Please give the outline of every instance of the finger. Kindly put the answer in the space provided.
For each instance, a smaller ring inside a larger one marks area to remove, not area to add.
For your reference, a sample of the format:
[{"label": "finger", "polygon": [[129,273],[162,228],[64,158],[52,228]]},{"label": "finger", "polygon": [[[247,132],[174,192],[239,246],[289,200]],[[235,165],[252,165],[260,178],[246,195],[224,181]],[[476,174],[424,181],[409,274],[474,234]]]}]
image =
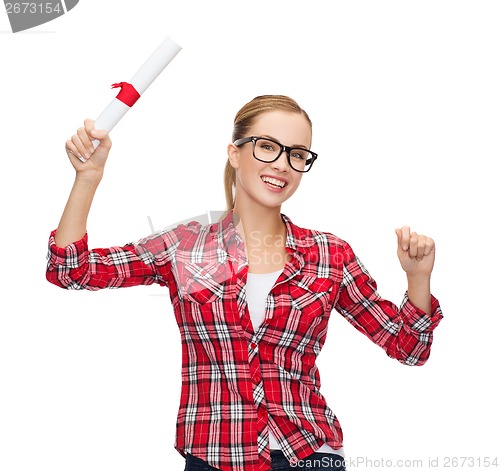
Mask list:
[{"label": "finger", "polygon": [[416,258],[418,250],[418,235],[416,232],[412,232],[410,235],[409,248],[409,254],[411,258]]},{"label": "finger", "polygon": [[85,149],[82,143],[78,134],[76,134],[72,136],[71,140],[73,144],[76,149],[76,154],[75,154],[81,161],[82,159],[87,160],[84,156],[85,152]]},{"label": "finger", "polygon": [[65,148],[66,152],[75,155],[79,152],[78,151],[76,148],[76,147],[71,140],[67,140],[69,141],[66,141]]},{"label": "finger", "polygon": [[429,237],[425,238],[427,239],[426,245],[424,253],[425,256],[429,255],[435,248],[435,243],[433,239]]},{"label": "finger", "polygon": [[90,134],[91,129],[95,129],[95,121],[91,119],[88,118],[84,120],[84,125],[87,132],[88,133]]},{"label": "finger", "polygon": [[417,241],[417,252],[416,259],[417,261],[421,261],[423,259],[425,251],[426,243],[426,239],[427,239],[425,235],[419,235]]},{"label": "finger", "polygon": [[404,251],[407,251],[409,247],[410,243],[410,230],[409,226],[403,226],[401,229],[402,236],[401,239],[401,246]]},{"label": "finger", "polygon": [[90,156],[92,153],[94,149],[86,130],[85,127],[82,127],[78,128],[77,133],[79,137],[83,147],[83,151],[82,153],[86,159],[90,158]]},{"label": "finger", "polygon": [[66,143],[65,149],[70,159],[74,157],[78,158],[78,159],[84,163],[87,161],[84,158],[80,156],[78,151],[76,147],[71,140],[67,140]]},{"label": "finger", "polygon": [[93,136],[92,137],[92,132],[95,128],[95,121],[88,118],[84,120],[84,124],[86,132],[89,137],[90,144],[88,148],[90,155],[94,152],[97,145],[92,142]]}]

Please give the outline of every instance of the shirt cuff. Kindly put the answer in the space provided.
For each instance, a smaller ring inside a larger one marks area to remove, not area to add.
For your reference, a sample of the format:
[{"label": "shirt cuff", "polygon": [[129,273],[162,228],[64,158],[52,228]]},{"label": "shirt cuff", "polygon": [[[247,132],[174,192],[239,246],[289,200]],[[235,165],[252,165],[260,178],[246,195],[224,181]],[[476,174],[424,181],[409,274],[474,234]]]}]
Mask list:
[{"label": "shirt cuff", "polygon": [[443,316],[438,300],[431,294],[431,314],[429,315],[412,303],[409,298],[406,291],[400,310],[400,313],[404,323],[413,330],[419,332],[430,332],[434,330],[440,322]]},{"label": "shirt cuff", "polygon": [[56,230],[53,230],[50,235],[49,240],[49,248],[47,258],[49,265],[56,266],[64,266],[70,268],[77,268],[87,261],[88,257],[88,236],[86,232],[80,240],[74,242],[63,248],[56,245],[55,238]]}]

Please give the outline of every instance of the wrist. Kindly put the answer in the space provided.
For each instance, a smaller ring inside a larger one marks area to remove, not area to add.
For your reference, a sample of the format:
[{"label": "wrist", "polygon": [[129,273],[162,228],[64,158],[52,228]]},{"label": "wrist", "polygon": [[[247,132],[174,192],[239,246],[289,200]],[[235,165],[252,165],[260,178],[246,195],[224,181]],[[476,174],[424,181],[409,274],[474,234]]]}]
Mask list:
[{"label": "wrist", "polygon": [[430,275],[423,275],[408,275],[408,288],[407,292],[409,300],[417,307],[429,315],[431,315],[431,298],[430,279]]},{"label": "wrist", "polygon": [[98,186],[103,176],[103,172],[90,172],[84,173],[78,172],[75,177],[75,184],[81,187],[85,187],[91,190],[95,190]]},{"label": "wrist", "polygon": [[408,283],[417,284],[430,284],[431,275],[429,274],[423,274],[419,273],[415,274],[406,273],[407,277]]},{"label": "wrist", "polygon": [[419,298],[420,296],[430,297],[430,276],[419,275],[407,276],[408,286],[408,294],[412,297],[418,294]]}]

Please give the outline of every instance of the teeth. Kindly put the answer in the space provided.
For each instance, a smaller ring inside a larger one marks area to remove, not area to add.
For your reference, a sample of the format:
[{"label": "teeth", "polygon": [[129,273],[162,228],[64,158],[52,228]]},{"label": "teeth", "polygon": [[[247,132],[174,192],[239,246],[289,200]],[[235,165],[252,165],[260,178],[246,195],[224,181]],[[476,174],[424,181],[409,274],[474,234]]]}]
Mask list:
[{"label": "teeth", "polygon": [[262,179],[264,181],[280,187],[283,188],[285,184],[285,182],[272,178],[263,176]]}]

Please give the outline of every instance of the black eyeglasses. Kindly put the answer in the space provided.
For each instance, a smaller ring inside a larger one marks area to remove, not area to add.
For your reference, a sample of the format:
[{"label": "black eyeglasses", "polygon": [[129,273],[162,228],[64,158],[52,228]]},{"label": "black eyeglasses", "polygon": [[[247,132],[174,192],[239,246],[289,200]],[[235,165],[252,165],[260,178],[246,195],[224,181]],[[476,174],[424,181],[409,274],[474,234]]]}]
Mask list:
[{"label": "black eyeglasses", "polygon": [[233,144],[238,147],[249,142],[253,142],[253,157],[258,160],[267,163],[276,161],[280,157],[283,152],[286,152],[288,162],[291,168],[299,172],[308,172],[319,155],[309,150],[301,147],[289,147],[271,139],[262,137],[251,136],[236,140]]}]

